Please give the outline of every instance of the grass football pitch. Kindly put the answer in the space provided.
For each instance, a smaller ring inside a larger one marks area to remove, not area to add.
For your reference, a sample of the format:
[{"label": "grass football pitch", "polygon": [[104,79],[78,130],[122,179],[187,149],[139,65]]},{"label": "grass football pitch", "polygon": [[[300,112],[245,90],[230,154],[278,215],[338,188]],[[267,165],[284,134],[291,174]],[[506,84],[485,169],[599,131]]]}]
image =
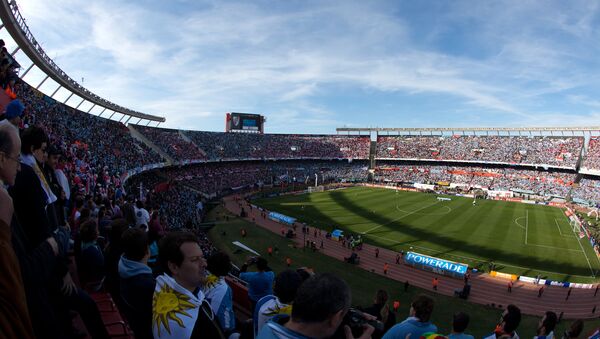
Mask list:
[{"label": "grass football pitch", "polygon": [[412,251],[463,263],[487,271],[492,260],[498,271],[533,277],[539,274],[543,277],[554,280],[577,282],[594,282],[600,268],[600,262],[587,239],[578,237],[561,209],[548,206],[489,200],[479,200],[473,207],[473,199],[443,195],[451,201],[443,201],[436,199],[441,195],[391,190],[379,188],[354,187],[345,189],[300,195],[292,195],[256,200],[257,205],[298,219],[312,226],[326,230],[341,229],[347,234],[361,234],[367,243],[399,251]]}]

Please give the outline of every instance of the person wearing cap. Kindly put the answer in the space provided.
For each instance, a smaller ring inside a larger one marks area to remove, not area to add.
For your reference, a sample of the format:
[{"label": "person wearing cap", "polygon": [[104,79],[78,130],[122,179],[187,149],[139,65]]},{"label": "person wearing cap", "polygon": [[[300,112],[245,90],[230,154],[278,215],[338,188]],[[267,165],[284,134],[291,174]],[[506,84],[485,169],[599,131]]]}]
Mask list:
[{"label": "person wearing cap", "polygon": [[11,101],[7,106],[5,111],[2,117],[4,119],[1,123],[10,123],[19,129],[21,122],[21,118],[23,114],[25,108],[23,104],[22,104],[20,100],[16,99]]}]

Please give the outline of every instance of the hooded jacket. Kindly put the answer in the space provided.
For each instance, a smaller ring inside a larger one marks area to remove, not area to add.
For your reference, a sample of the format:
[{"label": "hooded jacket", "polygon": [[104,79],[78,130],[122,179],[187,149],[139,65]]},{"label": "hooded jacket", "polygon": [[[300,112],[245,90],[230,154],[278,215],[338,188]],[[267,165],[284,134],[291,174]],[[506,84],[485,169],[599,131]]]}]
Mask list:
[{"label": "hooded jacket", "polygon": [[120,295],[124,309],[124,313],[130,324],[136,338],[153,338],[152,329],[152,300],[156,282],[149,267],[143,263],[127,259],[125,256],[121,256],[118,267],[120,282]]}]

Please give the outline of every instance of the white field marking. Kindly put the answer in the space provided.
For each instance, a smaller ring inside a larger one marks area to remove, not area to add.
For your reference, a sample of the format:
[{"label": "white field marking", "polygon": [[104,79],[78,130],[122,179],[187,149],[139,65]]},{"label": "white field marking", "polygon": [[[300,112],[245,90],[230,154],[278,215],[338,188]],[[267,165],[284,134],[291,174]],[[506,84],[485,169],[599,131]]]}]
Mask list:
[{"label": "white field marking", "polygon": [[[524,245],[528,246],[532,246],[546,248],[561,250],[564,250],[576,252],[581,252],[580,250],[576,250],[565,248],[557,247],[553,246],[543,245],[533,244],[527,243]],[[523,229],[527,230],[527,227],[525,227],[518,222],[518,220],[525,219],[526,219],[526,216],[522,216],[524,217],[519,217],[514,220],[514,221],[517,225]]]},{"label": "white field marking", "polygon": [[[432,216],[439,215],[444,215],[448,214],[452,212],[452,209],[448,206],[444,206],[442,207],[447,209],[447,211],[446,212],[440,213],[426,213],[428,212],[422,213],[417,213],[415,214],[430,215],[434,215]],[[398,211],[405,213],[411,213],[408,211],[402,210],[397,208]]]},{"label": "white field marking", "polygon": [[563,250],[574,252],[583,252],[580,250],[565,248],[558,247],[545,245],[533,244],[527,244],[527,246],[532,246],[546,248],[559,250]]},{"label": "white field marking", "polygon": [[573,235],[567,234],[563,234],[560,228],[559,221],[558,223],[558,218],[554,218],[555,222],[556,225],[558,229],[561,236],[569,238]]},{"label": "white field marking", "polygon": [[[570,274],[559,272],[542,270],[529,267],[526,267],[515,265],[499,262],[494,262],[498,265],[507,266],[520,269],[529,270],[533,270],[538,272],[551,273],[561,275],[566,275],[585,278],[590,278],[590,276],[586,276],[580,275]],[[464,259],[481,262],[489,262],[489,260],[484,260],[470,257],[466,256],[460,256],[448,254],[444,255],[448,257],[452,257],[460,259]],[[393,243],[402,244],[402,242],[390,239],[369,234],[365,235],[371,237],[387,241]],[[412,247],[422,249],[428,251],[435,253],[440,251],[436,250],[422,246],[412,245]]]},{"label": "white field marking", "polygon": [[[406,217],[426,208],[436,205],[439,201],[436,201],[435,203],[428,205],[408,213],[398,218],[392,220],[388,222],[374,227],[366,231],[361,233],[362,234],[364,235],[370,232],[386,225],[394,222]],[[396,206],[396,210],[398,207],[399,206]]]},{"label": "white field marking", "polygon": [[[572,249],[553,246],[544,245],[536,244],[531,244],[527,242],[528,221],[528,212],[526,209],[526,216],[517,218],[515,219],[515,223],[522,228],[526,230],[526,236],[525,245],[527,246],[531,246],[545,248],[560,250],[564,250],[574,252],[583,252],[580,250],[576,250]],[[526,220],[526,225],[524,228],[517,220],[523,219],[523,218],[527,219]],[[560,232],[560,227],[559,230]]]},{"label": "white field marking", "polygon": [[518,220],[526,218],[524,217],[519,217],[514,220],[515,224],[516,224],[523,229],[524,229],[526,228],[517,221]]},{"label": "white field marking", "polygon": [[586,259],[588,265],[592,274],[592,277],[596,278],[595,277],[595,273],[592,267],[589,259],[586,253],[585,252],[580,240],[579,236],[577,235],[573,229],[572,230],[572,231],[574,235],[577,239],[579,245]]},{"label": "white field marking", "polygon": [[525,235],[525,244],[527,245],[528,229],[528,210],[526,210],[526,218]]}]

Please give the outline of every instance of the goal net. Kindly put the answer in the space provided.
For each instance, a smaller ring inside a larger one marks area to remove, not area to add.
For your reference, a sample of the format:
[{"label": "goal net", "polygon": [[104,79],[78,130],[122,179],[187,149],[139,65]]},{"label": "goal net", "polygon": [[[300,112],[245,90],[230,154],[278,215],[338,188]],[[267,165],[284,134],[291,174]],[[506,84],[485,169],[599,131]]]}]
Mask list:
[{"label": "goal net", "polygon": [[308,191],[309,193],[318,192],[323,192],[324,190],[324,186],[320,186],[314,187],[310,186],[312,187],[308,187]]},{"label": "goal net", "polygon": [[570,225],[573,231],[574,232],[578,233],[581,232],[581,225],[577,220],[571,219],[570,220]]}]

